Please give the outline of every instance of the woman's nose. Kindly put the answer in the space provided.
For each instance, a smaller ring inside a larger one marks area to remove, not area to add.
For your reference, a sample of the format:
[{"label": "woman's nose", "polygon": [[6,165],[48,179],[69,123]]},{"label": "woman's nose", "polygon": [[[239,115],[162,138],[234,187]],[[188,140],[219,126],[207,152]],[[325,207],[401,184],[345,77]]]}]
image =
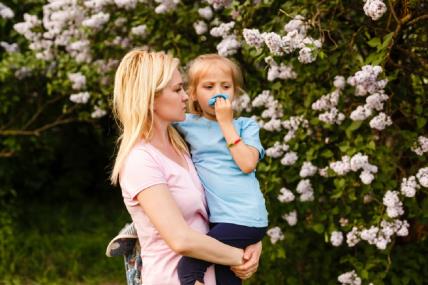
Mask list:
[{"label": "woman's nose", "polygon": [[182,99],[183,101],[187,101],[189,97],[186,91],[183,90],[182,93]]}]

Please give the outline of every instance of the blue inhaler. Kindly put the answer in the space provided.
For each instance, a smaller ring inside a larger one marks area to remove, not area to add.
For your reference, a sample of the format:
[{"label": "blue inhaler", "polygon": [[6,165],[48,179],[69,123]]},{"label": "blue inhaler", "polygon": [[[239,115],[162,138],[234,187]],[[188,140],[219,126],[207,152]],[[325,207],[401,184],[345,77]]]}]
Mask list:
[{"label": "blue inhaler", "polygon": [[213,107],[217,99],[217,98],[221,98],[225,99],[225,100],[229,98],[229,96],[225,94],[217,94],[215,95],[209,99],[208,104],[209,106]]}]

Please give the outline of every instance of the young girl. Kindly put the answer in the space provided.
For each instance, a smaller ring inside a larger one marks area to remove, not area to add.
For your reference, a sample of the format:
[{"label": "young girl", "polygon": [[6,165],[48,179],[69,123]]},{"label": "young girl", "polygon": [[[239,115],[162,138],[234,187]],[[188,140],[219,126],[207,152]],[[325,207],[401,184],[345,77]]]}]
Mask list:
[{"label": "young girl", "polygon": [[[209,210],[210,231],[206,234],[216,239],[232,246],[242,248],[261,240],[265,234],[268,223],[265,202],[255,175],[255,170],[257,163],[264,155],[264,150],[259,139],[259,125],[253,120],[245,117],[233,118],[232,101],[241,92],[242,80],[242,74],[238,66],[230,60],[216,54],[198,56],[191,64],[189,70],[189,86],[188,90],[191,115],[187,113],[185,122],[180,122],[175,125],[190,146],[192,159],[206,192],[206,197]],[[189,257],[183,257],[178,264],[178,272],[181,284],[195,284],[195,281],[203,282],[204,273],[210,263]],[[241,284],[241,280],[226,266],[216,264],[215,268],[217,284]],[[214,96],[222,93],[227,96]],[[214,106],[209,105],[215,100]]]}]

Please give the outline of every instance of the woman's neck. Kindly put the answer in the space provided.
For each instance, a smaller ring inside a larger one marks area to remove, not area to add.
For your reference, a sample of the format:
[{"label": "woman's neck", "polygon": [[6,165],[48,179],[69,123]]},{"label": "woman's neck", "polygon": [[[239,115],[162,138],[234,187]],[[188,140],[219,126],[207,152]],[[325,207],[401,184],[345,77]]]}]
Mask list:
[{"label": "woman's neck", "polygon": [[170,144],[171,144],[168,133],[168,127],[171,123],[163,121],[157,118],[154,119],[153,128],[153,134],[150,140],[151,144],[160,148],[164,147]]}]

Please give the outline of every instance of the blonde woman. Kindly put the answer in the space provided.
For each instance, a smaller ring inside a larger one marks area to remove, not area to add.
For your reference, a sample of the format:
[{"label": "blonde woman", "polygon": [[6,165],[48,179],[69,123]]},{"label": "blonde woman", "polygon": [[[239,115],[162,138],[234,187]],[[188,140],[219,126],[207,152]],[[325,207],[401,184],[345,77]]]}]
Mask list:
[{"label": "blonde woman", "polygon": [[[185,143],[171,124],[185,119],[185,108],[188,97],[183,88],[183,83],[178,68],[178,60],[161,52],[148,52],[140,50],[133,50],[124,56],[116,72],[113,103],[113,110],[121,128],[118,153],[114,165],[111,177],[112,184],[120,184],[125,204],[136,227],[141,247],[141,255],[143,262],[142,278],[145,285],[156,284],[179,284],[177,273],[177,265],[182,254],[216,264],[229,265],[238,277],[245,279],[250,277],[257,269],[261,248],[260,243],[248,247],[244,250],[226,245],[204,234],[209,231],[207,208],[203,189],[190,157]],[[212,265],[205,274],[204,284],[211,285],[216,284]]]}]

